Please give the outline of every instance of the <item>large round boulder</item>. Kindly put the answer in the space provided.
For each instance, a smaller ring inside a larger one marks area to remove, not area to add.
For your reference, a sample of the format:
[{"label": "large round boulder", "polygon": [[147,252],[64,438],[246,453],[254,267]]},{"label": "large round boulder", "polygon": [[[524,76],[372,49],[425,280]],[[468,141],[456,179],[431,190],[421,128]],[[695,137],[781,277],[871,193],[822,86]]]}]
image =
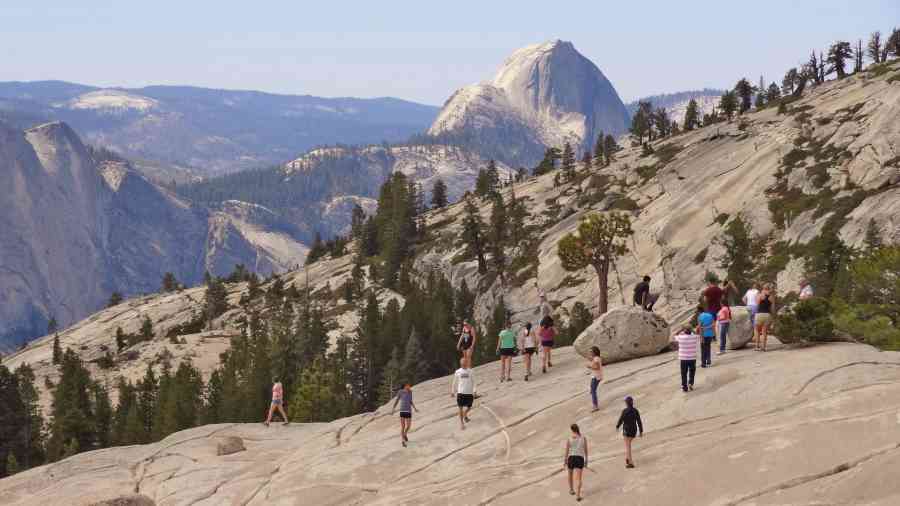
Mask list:
[{"label": "large round boulder", "polygon": [[575,350],[584,357],[589,357],[591,348],[596,345],[600,350],[603,363],[610,363],[633,359],[656,354],[667,348],[669,344],[669,325],[664,319],[652,312],[636,307],[619,307],[609,311],[596,320],[582,333],[578,336],[574,343]]},{"label": "large round boulder", "polygon": [[726,347],[730,350],[737,350],[742,348],[753,339],[753,329],[750,320],[750,313],[748,308],[744,306],[731,306],[732,317],[726,341]]}]

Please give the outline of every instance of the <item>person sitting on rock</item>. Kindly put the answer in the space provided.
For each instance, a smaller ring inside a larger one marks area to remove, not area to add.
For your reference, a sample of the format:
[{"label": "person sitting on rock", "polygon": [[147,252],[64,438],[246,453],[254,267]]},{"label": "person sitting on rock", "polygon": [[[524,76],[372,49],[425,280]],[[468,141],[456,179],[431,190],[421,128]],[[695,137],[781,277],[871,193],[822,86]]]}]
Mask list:
[{"label": "person sitting on rock", "polygon": [[277,378],[272,388],[272,398],[267,418],[264,424],[269,427],[273,415],[276,410],[280,413],[285,425],[289,424],[288,418],[283,407],[283,385]]},{"label": "person sitting on rock", "polygon": [[659,296],[658,294],[651,294],[650,287],[651,276],[645,275],[642,281],[637,284],[634,289],[633,305],[639,306],[648,311],[652,311],[653,307]]}]

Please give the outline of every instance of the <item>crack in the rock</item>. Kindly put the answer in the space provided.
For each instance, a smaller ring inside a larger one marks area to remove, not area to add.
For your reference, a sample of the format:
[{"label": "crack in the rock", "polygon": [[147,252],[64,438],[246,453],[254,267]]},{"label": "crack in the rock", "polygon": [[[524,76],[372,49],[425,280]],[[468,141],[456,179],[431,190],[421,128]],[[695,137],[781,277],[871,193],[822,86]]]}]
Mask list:
[{"label": "crack in the rock", "polygon": [[842,463],[830,469],[821,472],[797,477],[746,495],[726,503],[725,506],[734,506],[770,493],[783,491],[838,474],[845,472],[865,462],[892,451],[900,449],[900,442],[891,446],[885,447],[867,454],[852,461]]},{"label": "crack in the rock", "polygon": [[[177,441],[158,449],[153,453],[137,462],[135,465],[130,467],[131,475],[136,477],[138,467],[141,471],[140,475],[136,480],[134,488],[134,493],[140,493],[140,488],[146,476],[147,467],[154,462],[161,453],[169,448],[188,442],[200,439],[209,438],[220,432],[237,426],[239,424],[230,424],[226,426],[212,431],[207,434]],[[162,456],[172,455],[181,456],[189,459],[191,458],[178,454],[168,453]]]},{"label": "crack in the rock", "polygon": [[875,361],[855,361],[820,372],[808,380],[798,391],[794,393],[795,396],[800,394],[811,384],[817,380],[827,375],[842,369],[860,365],[882,365],[887,366],[900,367],[900,363]]}]

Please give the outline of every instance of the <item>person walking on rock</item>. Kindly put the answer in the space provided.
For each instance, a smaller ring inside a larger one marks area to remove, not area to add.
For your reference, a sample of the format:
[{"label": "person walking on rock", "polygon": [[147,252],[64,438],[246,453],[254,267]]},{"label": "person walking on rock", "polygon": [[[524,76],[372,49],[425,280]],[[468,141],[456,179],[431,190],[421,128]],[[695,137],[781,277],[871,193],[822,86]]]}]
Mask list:
[{"label": "person walking on rock", "polygon": [[467,322],[463,323],[462,331],[457,344],[457,349],[470,364],[476,343],[476,336],[474,328]]},{"label": "person walking on rock", "polygon": [[537,337],[533,331],[531,322],[527,322],[524,327],[520,330],[517,341],[518,349],[522,351],[526,370],[524,380],[528,382],[532,372],[532,356],[536,353],[537,347]]},{"label": "person walking on rock", "polygon": [[674,337],[674,341],[677,343],[680,366],[682,389],[685,393],[693,389],[694,381],[696,370],[696,363],[698,343],[698,335],[693,333],[691,327],[685,327],[682,332]]},{"label": "person walking on rock", "polygon": [[[711,350],[712,342],[716,339],[715,332],[715,315],[708,309],[701,312],[698,317],[698,323],[697,332],[702,337],[701,354],[701,367],[704,368],[711,366]],[[702,309],[698,307],[698,310]]]},{"label": "person walking on rock", "polygon": [[554,322],[552,317],[546,316],[540,322],[539,336],[541,340],[542,360],[542,372],[546,373],[548,367],[552,367],[552,350],[554,346],[556,331],[554,328]]},{"label": "person walking on rock", "polygon": [[625,398],[626,407],[622,412],[616,426],[617,431],[622,427],[626,456],[626,468],[634,468],[632,453],[632,445],[633,439],[639,435],[643,438],[643,426],[639,411],[633,406],[633,399],[630,395]]},{"label": "person walking on rock", "polygon": [[722,307],[717,316],[718,330],[719,328],[718,336],[720,348],[718,354],[721,355],[726,353],[726,348],[727,336],[730,328],[730,324],[732,316],[730,304],[727,301],[722,303]]},{"label": "person walking on rock", "polygon": [[466,424],[470,421],[468,416],[473,406],[475,390],[475,379],[474,372],[466,358],[460,358],[460,368],[457,369],[451,381],[451,397],[455,395],[459,412],[460,429],[465,430]]},{"label": "person walking on rock", "polygon": [[267,426],[270,425],[273,414],[277,410],[284,421],[283,424],[288,425],[289,423],[288,418],[283,407],[283,385],[277,378],[272,388],[272,398],[266,421],[263,423]]},{"label": "person walking on rock", "polygon": [[589,364],[586,366],[592,374],[590,386],[590,391],[592,402],[592,412],[596,412],[599,411],[598,395],[597,392],[599,386],[603,379],[603,372],[601,354],[599,347],[593,346],[591,349],[591,356]]},{"label": "person walking on rock", "polygon": [[402,446],[406,447],[409,440],[407,435],[411,426],[412,410],[418,411],[417,407],[414,405],[411,384],[405,382],[403,386],[398,392],[391,412],[392,416],[399,402],[400,406],[400,413],[401,435]]},{"label": "person walking on rock", "polygon": [[768,333],[774,312],[775,296],[770,285],[766,283],[760,293],[759,298],[758,310],[756,320],[756,331],[757,337],[756,350],[765,352],[767,349],[767,343]]},{"label": "person walking on rock", "polygon": [[507,324],[498,336],[497,351],[500,355],[501,359],[501,369],[500,382],[511,381],[511,369],[513,358],[516,353],[516,334],[510,328],[507,320]]},{"label": "person walking on rock", "polygon": [[571,433],[570,437],[566,441],[563,465],[567,470],[569,490],[570,495],[575,495],[578,502],[582,500],[583,469],[588,466],[588,446],[587,439],[581,434],[579,426],[573,423],[570,427]]}]

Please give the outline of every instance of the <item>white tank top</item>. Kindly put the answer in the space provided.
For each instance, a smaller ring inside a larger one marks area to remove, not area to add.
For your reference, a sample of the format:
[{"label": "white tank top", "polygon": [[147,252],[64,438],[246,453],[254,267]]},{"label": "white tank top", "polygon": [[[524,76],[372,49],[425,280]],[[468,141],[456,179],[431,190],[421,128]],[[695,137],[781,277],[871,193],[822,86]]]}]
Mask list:
[{"label": "white tank top", "polygon": [[585,456],[585,440],[583,436],[579,436],[570,440],[569,452],[569,456],[576,456],[584,458]]}]

